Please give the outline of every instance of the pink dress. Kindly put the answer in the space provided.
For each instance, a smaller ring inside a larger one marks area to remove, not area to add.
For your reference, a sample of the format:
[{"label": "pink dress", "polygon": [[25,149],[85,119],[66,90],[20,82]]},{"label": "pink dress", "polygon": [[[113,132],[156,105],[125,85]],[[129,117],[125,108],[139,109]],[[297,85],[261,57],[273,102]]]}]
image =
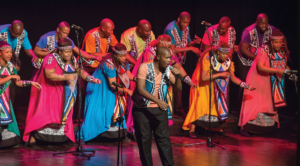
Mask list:
[{"label": "pink dress", "polygon": [[[43,128],[47,125],[52,124],[62,125],[63,114],[64,110],[63,109],[65,100],[64,89],[65,82],[61,81],[52,81],[47,78],[45,74],[45,70],[49,70],[55,68],[56,68],[55,73],[59,75],[63,75],[63,71],[52,54],[50,54],[45,57],[42,67],[36,74],[33,81],[40,83],[42,87],[41,91],[32,86],[31,90],[30,99],[26,121],[24,134],[23,139],[25,142],[29,142],[30,132]],[[72,121],[73,107],[71,107],[69,115],[61,129],[65,136],[67,136],[71,141],[75,142],[74,132],[73,125]]]},{"label": "pink dress", "polygon": [[257,126],[262,126],[267,127],[274,126],[275,122],[277,122],[279,128],[279,123],[277,110],[274,110],[271,91],[271,84],[270,77],[269,73],[258,70],[258,61],[263,62],[266,66],[270,67],[270,60],[266,52],[260,47],[258,50],[257,55],[250,69],[245,82],[256,88],[256,90],[250,91],[246,89],[244,91],[243,99],[240,116],[238,125],[242,128],[248,123],[253,124]]}]

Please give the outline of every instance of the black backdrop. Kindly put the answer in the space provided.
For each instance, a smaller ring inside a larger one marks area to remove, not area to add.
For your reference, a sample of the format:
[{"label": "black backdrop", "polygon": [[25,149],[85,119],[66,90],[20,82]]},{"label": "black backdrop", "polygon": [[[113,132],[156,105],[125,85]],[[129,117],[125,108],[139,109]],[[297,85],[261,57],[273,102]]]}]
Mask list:
[{"label": "black backdrop", "polygon": [[[288,65],[295,69],[297,64],[297,48],[296,44],[297,16],[296,0],[274,0],[270,1],[264,0],[172,0],[165,1],[161,0],[144,1],[138,0],[113,0],[109,1],[97,0],[86,0],[81,2],[73,1],[59,1],[55,0],[49,1],[31,0],[25,1],[11,1],[1,2],[0,9],[0,25],[10,23],[14,20],[21,20],[24,24],[26,30],[27,30],[31,44],[34,47],[40,36],[50,31],[55,30],[58,24],[62,21],[67,21],[70,25],[73,24],[79,25],[84,29],[85,33],[89,30],[98,26],[100,22],[103,18],[109,18],[114,21],[115,25],[114,33],[119,41],[122,32],[131,27],[136,26],[139,20],[146,19],[151,22],[153,31],[156,37],[163,33],[165,26],[170,22],[176,19],[182,10],[190,13],[192,17],[190,25],[190,33],[193,40],[195,34],[202,38],[204,33],[205,27],[200,24],[204,20],[215,25],[223,15],[231,18],[233,26],[237,33],[237,45],[240,41],[243,29],[255,22],[256,18],[259,13],[266,13],[269,17],[269,23],[282,31],[288,39],[288,46],[291,52],[291,56],[292,64],[290,61]],[[31,65],[30,59],[22,50],[20,57],[22,64],[21,70],[19,74],[23,80],[31,79],[33,67]],[[287,97],[289,106],[286,112],[296,111],[296,94],[292,82],[287,81]],[[28,106],[29,98],[30,88],[18,89],[17,105]],[[189,75],[192,76],[197,60],[197,56],[189,52],[185,66],[184,67]],[[183,105],[187,110],[188,106],[189,87],[185,85],[183,87]],[[76,42],[74,30],[71,30],[69,37]],[[235,100],[236,96],[231,96],[231,100]]]}]

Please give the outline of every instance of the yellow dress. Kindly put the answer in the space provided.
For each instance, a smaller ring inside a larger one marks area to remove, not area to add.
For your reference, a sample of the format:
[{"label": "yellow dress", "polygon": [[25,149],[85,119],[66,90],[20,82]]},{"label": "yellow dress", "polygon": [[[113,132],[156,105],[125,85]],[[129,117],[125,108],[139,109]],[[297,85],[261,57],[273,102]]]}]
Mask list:
[{"label": "yellow dress", "polygon": [[[203,116],[209,115],[209,81],[201,81],[201,75],[203,70],[208,71],[209,71],[210,65],[209,56],[209,52],[207,52],[203,56],[199,58],[197,66],[193,74],[192,79],[193,82],[196,83],[196,89],[190,89],[189,107],[189,111],[182,127],[185,130],[189,130],[192,122],[194,122],[200,118],[201,117],[205,117]],[[216,98],[215,98],[213,81],[212,79],[211,86],[211,116],[218,117],[218,116],[216,105]],[[231,63],[230,70],[234,72],[234,65],[232,61]],[[211,72],[213,71],[212,69]]]}]

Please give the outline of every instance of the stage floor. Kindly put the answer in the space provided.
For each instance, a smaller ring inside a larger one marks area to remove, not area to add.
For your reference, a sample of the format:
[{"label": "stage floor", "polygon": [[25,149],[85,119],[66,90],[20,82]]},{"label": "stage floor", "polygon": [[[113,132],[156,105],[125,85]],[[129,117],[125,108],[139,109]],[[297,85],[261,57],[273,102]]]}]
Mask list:
[{"label": "stage floor", "polygon": [[[259,136],[243,137],[238,134],[229,134],[229,137],[218,136],[216,135],[212,137],[214,141],[220,141],[220,145],[226,147],[226,151],[217,147],[209,148],[205,145],[198,145],[186,147],[183,145],[206,141],[206,137],[200,135],[199,139],[190,139],[186,137],[178,137],[172,136],[171,139],[174,156],[175,165],[180,166],[257,166],[261,165],[266,166],[296,166],[297,139],[297,135],[289,131],[284,131],[280,130],[273,134],[266,136]],[[117,142],[105,142],[90,142],[83,146],[84,149],[92,149],[96,151],[96,155],[89,160],[79,156],[75,156],[71,154],[53,156],[53,152],[58,152],[75,150],[76,146],[72,146],[67,144],[49,146],[45,145],[34,148],[31,148],[23,146],[17,149],[0,149],[0,166],[21,166],[25,165],[36,166],[73,166],[77,165],[96,166],[117,166],[117,154],[118,146]],[[139,152],[136,141],[123,143],[123,166],[140,166]],[[153,141],[152,150],[154,166],[160,166],[161,164],[155,142]]]}]

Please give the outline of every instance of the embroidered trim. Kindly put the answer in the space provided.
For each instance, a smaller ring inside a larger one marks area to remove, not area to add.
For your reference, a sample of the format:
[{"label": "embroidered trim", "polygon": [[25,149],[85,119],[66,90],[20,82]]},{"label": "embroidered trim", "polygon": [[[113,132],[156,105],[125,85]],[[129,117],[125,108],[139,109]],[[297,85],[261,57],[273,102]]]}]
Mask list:
[{"label": "embroidered trim", "polygon": [[52,52],[54,49],[55,51],[55,35],[51,36],[47,36],[47,44],[45,48],[49,51]]},{"label": "embroidered trim", "polygon": [[[101,41],[100,36],[98,31],[96,31],[92,34],[95,39],[95,49],[96,53],[100,53],[101,49]],[[84,67],[85,66],[92,66],[95,60],[87,59],[82,57]],[[110,35],[107,39],[107,46],[105,54],[106,53],[107,53],[109,49],[110,44],[112,39],[112,35]]]},{"label": "embroidered trim", "polygon": [[[248,29],[250,36],[250,45],[255,48],[256,48],[256,50],[254,54],[257,55],[257,51],[259,47],[259,41],[257,31],[255,25],[256,27],[256,23],[253,24],[246,28],[247,31]],[[240,60],[244,66],[251,66],[253,62],[254,59],[248,58],[249,57],[245,57],[240,53],[242,52],[238,52],[238,56]],[[266,31],[264,32],[263,43],[261,44],[264,44],[268,42],[272,33],[272,30],[270,26],[268,24],[268,27]]]},{"label": "embroidered trim", "polygon": [[[8,68],[10,73],[13,74],[14,74],[13,69],[14,69],[14,65],[10,62],[8,62],[7,67]],[[1,62],[0,64],[0,70],[3,70],[1,69],[6,67],[2,66]]]},{"label": "embroidered trim", "polygon": [[[219,46],[220,38],[219,39],[219,34],[217,30],[218,24],[217,24],[213,26],[208,29],[209,30],[212,37],[212,45],[215,46]],[[231,49],[233,49],[234,45],[235,45],[236,33],[235,29],[233,27],[229,27],[228,30],[228,44]]]},{"label": "embroidered trim", "polygon": [[5,47],[0,47],[0,49],[1,51],[7,49],[12,49],[12,47],[10,46],[3,46]]},{"label": "embroidered trim", "polygon": [[[147,69],[146,82],[150,83],[151,85],[151,89],[149,93],[153,95],[154,95],[156,87],[155,84],[155,76],[154,67],[153,63],[148,63],[147,65],[146,63]],[[164,94],[163,90],[164,86],[168,84],[169,83],[170,75],[170,71],[169,67],[167,67],[164,73],[162,73],[160,85],[158,90],[160,99],[166,101],[166,97]],[[132,99],[137,107],[140,108],[144,108],[148,107],[151,102],[150,100],[144,98],[139,94],[135,91],[133,97],[132,95]]]},{"label": "embroidered trim", "polygon": [[21,47],[23,43],[25,36],[25,32],[23,31],[21,35],[17,38],[17,45],[15,49],[15,54],[18,59],[19,56]]},{"label": "embroidered trim", "polygon": [[126,71],[126,70],[121,64],[118,69],[115,67],[111,59],[109,59],[105,62],[107,62],[114,67],[117,71],[117,73],[120,79],[126,88],[129,88],[130,83],[129,76],[128,77],[127,72],[121,73],[120,71],[121,69],[119,68],[123,68],[124,71]]},{"label": "embroidered trim", "polygon": [[[261,46],[263,49],[267,54],[270,59],[275,59],[274,55],[271,53],[270,54],[270,49],[268,45],[266,44],[265,44]],[[284,52],[282,47],[279,51],[279,55],[278,53],[279,57],[281,55],[283,56],[280,58],[285,58],[285,52]]]},{"label": "embroidered trim", "polygon": [[[249,31],[250,35],[250,45],[255,48],[258,48],[259,46],[259,41],[256,27],[256,23],[253,24],[247,28],[245,29]],[[262,44],[264,44],[268,42],[272,33],[272,30],[270,26],[268,25],[267,29],[264,33],[263,42]],[[256,53],[255,54],[256,56]]]},{"label": "embroidered trim", "polygon": [[158,40],[160,44],[170,46],[171,45],[171,41],[169,42],[165,41],[158,39],[160,40]]},{"label": "embroidered trim", "polygon": [[67,46],[63,47],[58,47],[58,50],[67,50],[72,49],[72,46]]},{"label": "embroidered trim", "polygon": [[47,64],[51,64],[53,59],[53,57],[49,57],[48,60]]},{"label": "embroidered trim", "polygon": [[283,36],[272,36],[269,38],[274,39],[283,39],[285,37]]},{"label": "embroidered trim", "polygon": [[[181,40],[177,30],[175,26],[174,28],[171,32],[171,34],[172,34],[174,38],[176,43],[176,47],[179,48],[183,48],[187,47],[188,42],[189,28],[187,27],[182,33],[182,40]],[[186,57],[186,53],[185,53],[179,57],[178,56],[176,53],[176,57],[180,58],[180,63],[181,65],[185,63]],[[176,25],[176,22],[175,23]]]},{"label": "embroidered trim", "polygon": [[17,136],[15,133],[11,132],[6,129],[3,129],[2,133],[1,132],[0,134],[2,134],[2,139],[2,140],[6,140],[10,139],[14,137],[18,137]]},{"label": "embroidered trim", "polygon": [[[25,32],[23,31],[21,35],[17,38],[17,44],[14,52],[15,52],[16,57],[18,58],[19,56],[20,50],[24,40],[25,36]],[[8,43],[8,36],[7,32],[2,33],[0,35],[0,39]]]},{"label": "embroidered trim", "polygon": [[21,48],[22,45],[25,37],[25,33],[23,30],[23,33],[18,37],[17,41],[17,45],[15,51],[16,56],[19,58],[19,56]]},{"label": "embroidered trim", "polygon": [[211,55],[211,62],[212,66],[215,71],[227,71],[229,68],[231,64],[231,61],[228,57],[223,63],[219,63],[217,59],[215,52],[212,57]]},{"label": "embroidered trim", "polygon": [[116,54],[127,54],[127,50],[119,51],[117,51],[114,47],[113,50]]},{"label": "embroidered trim", "polygon": [[251,66],[253,62],[253,59],[247,58],[246,58],[242,55],[240,51],[238,51],[237,54],[241,62],[244,66]]},{"label": "embroidered trim", "polygon": [[230,48],[224,48],[218,47],[218,50],[222,52],[230,52]]},{"label": "embroidered trim", "polygon": [[[139,53],[138,48],[136,42],[135,34],[131,34],[133,35],[128,36],[128,40],[129,40],[131,46],[131,50],[129,50],[135,54],[134,56],[137,60],[139,56]],[[142,48],[143,50],[148,47],[149,43],[152,41],[152,37],[151,35],[146,39],[145,43],[144,48]]]},{"label": "embroidered trim", "polygon": [[179,48],[185,48],[187,46],[188,42],[189,29],[188,27],[183,31],[182,32],[182,40],[181,40],[177,30],[176,27],[171,31],[171,32],[174,38],[176,43],[176,47]]},{"label": "embroidered trim", "polygon": [[53,124],[48,124],[43,127],[39,129],[37,129],[37,132],[43,134],[47,135],[51,135],[58,136],[65,135],[65,130],[64,132],[65,125],[57,124],[51,123]]},{"label": "embroidered trim", "polygon": [[[54,53],[52,54],[53,56],[56,60],[58,64],[61,68],[64,72],[65,70],[65,65],[66,65],[62,60],[59,54],[58,53]],[[71,62],[72,60],[74,65],[75,63],[75,66],[72,66],[72,64],[70,64],[75,70],[77,66],[76,63],[77,65],[76,58],[73,56],[72,55]]]}]

